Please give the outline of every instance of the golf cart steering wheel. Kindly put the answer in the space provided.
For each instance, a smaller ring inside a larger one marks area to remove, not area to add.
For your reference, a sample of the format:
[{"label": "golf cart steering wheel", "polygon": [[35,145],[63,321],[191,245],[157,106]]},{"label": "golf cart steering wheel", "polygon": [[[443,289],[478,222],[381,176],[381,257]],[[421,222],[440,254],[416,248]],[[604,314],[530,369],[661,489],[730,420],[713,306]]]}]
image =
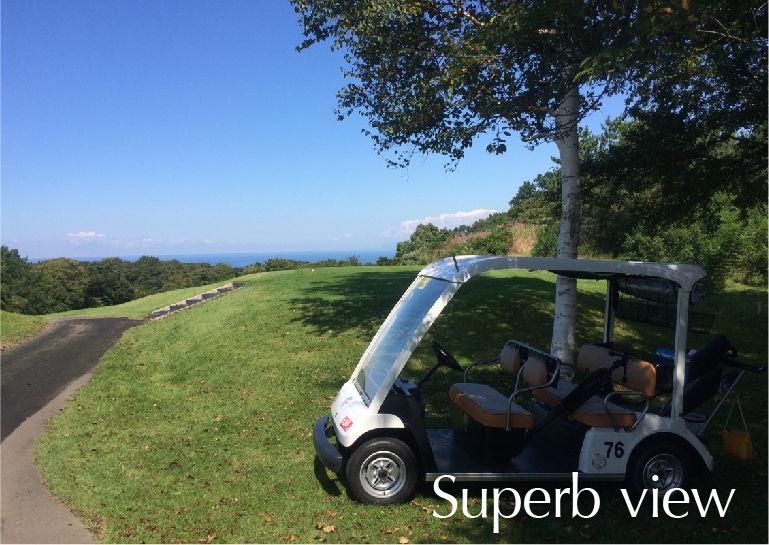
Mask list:
[{"label": "golf cart steering wheel", "polygon": [[448,367],[452,369],[460,371],[464,371],[464,370],[452,355],[447,352],[440,344],[433,339],[431,339],[430,342],[432,347],[436,354],[439,363]]}]

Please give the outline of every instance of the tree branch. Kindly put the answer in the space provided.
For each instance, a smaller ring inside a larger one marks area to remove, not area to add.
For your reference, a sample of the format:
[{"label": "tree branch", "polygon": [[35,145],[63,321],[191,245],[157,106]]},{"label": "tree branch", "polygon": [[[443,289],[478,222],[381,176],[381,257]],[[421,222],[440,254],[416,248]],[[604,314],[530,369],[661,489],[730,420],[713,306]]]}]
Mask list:
[{"label": "tree branch", "polygon": [[711,34],[725,38],[743,43],[747,43],[747,41],[737,36],[732,35],[728,30],[725,25],[718,20],[714,18],[713,20],[724,30],[722,31],[710,30],[698,29],[698,32],[705,34]]},{"label": "tree branch", "polygon": [[[478,19],[463,7],[461,0],[445,0],[442,2],[418,2],[419,6],[434,13],[438,13],[443,14],[447,12],[443,10],[454,10],[450,12],[453,15],[458,15],[475,25],[481,27],[483,27],[487,24]],[[428,4],[432,4],[432,9]]]},{"label": "tree branch", "polygon": [[454,1],[453,5],[457,11],[457,14],[461,15],[464,18],[476,25],[481,27],[485,26],[485,23],[481,21],[476,18],[461,6],[461,1]]}]

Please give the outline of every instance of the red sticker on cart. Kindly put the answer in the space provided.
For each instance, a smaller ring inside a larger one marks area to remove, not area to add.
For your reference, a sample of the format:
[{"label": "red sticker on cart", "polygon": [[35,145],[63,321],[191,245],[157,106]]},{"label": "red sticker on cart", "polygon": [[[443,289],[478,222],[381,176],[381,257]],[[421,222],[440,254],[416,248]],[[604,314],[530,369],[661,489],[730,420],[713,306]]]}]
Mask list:
[{"label": "red sticker on cart", "polygon": [[346,432],[353,424],[353,422],[350,418],[346,416],[342,421],[340,424],[341,428]]}]

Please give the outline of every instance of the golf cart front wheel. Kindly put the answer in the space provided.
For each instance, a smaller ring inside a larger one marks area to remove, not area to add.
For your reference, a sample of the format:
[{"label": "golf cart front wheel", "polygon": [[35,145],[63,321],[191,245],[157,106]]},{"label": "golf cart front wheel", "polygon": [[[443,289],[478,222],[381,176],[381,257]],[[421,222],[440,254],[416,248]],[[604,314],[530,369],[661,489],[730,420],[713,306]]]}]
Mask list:
[{"label": "golf cart front wheel", "polygon": [[418,470],[416,460],[410,448],[398,439],[373,439],[358,447],[348,461],[346,472],[350,494],[358,501],[369,504],[386,505],[402,502],[410,496],[416,486]]},{"label": "golf cart front wheel", "polygon": [[629,466],[628,479],[633,490],[640,495],[645,488],[650,490],[657,489],[661,494],[675,488],[685,489],[691,486],[692,471],[691,460],[687,452],[675,444],[650,444],[635,455]]}]

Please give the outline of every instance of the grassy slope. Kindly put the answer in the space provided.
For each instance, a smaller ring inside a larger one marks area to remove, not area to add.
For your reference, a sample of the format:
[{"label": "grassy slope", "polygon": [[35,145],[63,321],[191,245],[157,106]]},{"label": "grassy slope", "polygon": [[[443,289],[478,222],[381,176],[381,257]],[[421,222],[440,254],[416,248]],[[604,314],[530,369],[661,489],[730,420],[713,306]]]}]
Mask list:
[{"label": "grassy slope", "polygon": [[[569,502],[564,504],[564,517],[536,520],[522,515],[502,523],[502,533],[493,535],[490,521],[457,516],[442,521],[430,515],[431,509],[448,510],[427,486],[420,489],[411,503],[384,508],[356,504],[347,497],[343,483],[319,466],[312,449],[311,430],[316,418],[325,414],[336,391],[349,374],[377,328],[413,278],[417,268],[364,267],[289,271],[247,276],[248,286],[227,296],[128,331],[115,348],[106,355],[95,376],[50,424],[38,447],[38,462],[51,490],[100,529],[102,541],[275,542],[398,542],[402,537],[414,542],[573,542],[766,541],[766,378],[749,377],[740,387],[758,458],[745,463],[720,455],[720,440],[712,433],[717,470],[707,488],[716,487],[724,499],[732,487],[737,489],[726,518],[652,519],[647,512],[632,520],[616,487],[599,488],[603,505],[596,519],[571,519]],[[553,287],[544,272],[512,285],[501,272],[474,279],[453,301],[429,333],[465,362],[495,353],[509,336],[546,348],[549,334]],[[766,332],[749,316],[757,298],[767,298],[765,289],[723,295],[708,302],[723,311],[717,323],[742,350],[748,362],[767,362]],[[578,330],[578,344],[600,337],[603,298],[598,283],[582,282],[579,307],[589,323]],[[457,376],[442,369],[425,385],[429,425],[447,425],[446,388]],[[629,346],[640,346],[638,339],[646,336],[650,346],[670,346],[672,332],[627,325],[618,327],[618,340]],[[428,344],[423,341],[404,373],[417,378],[434,360]],[[511,388],[494,370],[486,373],[502,389]]]},{"label": "grassy slope", "polygon": [[20,342],[26,338],[35,334],[47,323],[49,317],[41,316],[28,316],[4,311],[0,311],[0,340],[3,348],[11,346]]}]

